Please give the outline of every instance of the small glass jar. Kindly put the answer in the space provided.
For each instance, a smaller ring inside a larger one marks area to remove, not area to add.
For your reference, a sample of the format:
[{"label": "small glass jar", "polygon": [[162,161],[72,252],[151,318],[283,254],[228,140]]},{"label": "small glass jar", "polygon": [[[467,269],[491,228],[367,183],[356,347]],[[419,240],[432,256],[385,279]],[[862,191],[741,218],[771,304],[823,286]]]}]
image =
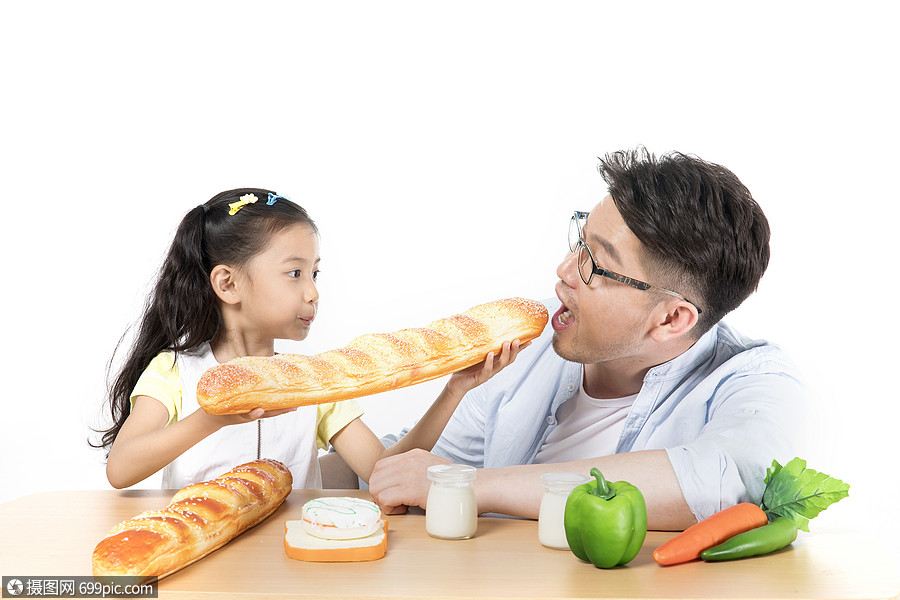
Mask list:
[{"label": "small glass jar", "polygon": [[476,477],[476,469],[470,466],[454,464],[445,464],[428,467],[427,477],[432,482],[428,493],[426,509],[426,532],[433,537],[441,539],[469,539],[475,534],[477,527],[477,504],[473,484]]},{"label": "small glass jar", "polygon": [[569,494],[574,488],[590,481],[589,477],[567,472],[543,473],[541,481],[544,491],[540,506],[538,530],[540,543],[546,547],[554,549],[565,550],[569,549],[564,527],[564,515],[566,502]]}]

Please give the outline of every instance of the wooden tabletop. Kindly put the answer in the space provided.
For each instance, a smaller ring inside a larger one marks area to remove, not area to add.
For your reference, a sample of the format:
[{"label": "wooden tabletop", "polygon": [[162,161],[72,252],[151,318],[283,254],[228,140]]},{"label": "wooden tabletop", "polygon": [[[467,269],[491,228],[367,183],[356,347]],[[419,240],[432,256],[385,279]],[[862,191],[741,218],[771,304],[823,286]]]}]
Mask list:
[{"label": "wooden tabletop", "polygon": [[[605,571],[579,561],[570,552],[551,550],[539,545],[536,521],[481,516],[475,538],[461,541],[435,540],[425,533],[422,513],[390,516],[388,548],[385,558],[368,563],[309,563],[288,559],[283,551],[284,521],[299,518],[301,505],[311,498],[327,495],[369,496],[360,490],[294,490],[286,502],[267,520],[210,555],[159,582],[159,598],[467,598],[763,598],[856,599],[900,597],[900,560],[895,549],[864,533],[845,530],[821,531],[802,533],[792,547],[772,555],[723,563],[696,562],[661,568],[651,559],[651,551],[674,534],[650,531],[639,555],[627,566]],[[4,533],[0,551],[0,576],[90,576],[92,549],[112,526],[145,510],[166,506],[172,491],[149,490],[145,491],[68,491],[39,493],[0,504],[0,527]]]}]

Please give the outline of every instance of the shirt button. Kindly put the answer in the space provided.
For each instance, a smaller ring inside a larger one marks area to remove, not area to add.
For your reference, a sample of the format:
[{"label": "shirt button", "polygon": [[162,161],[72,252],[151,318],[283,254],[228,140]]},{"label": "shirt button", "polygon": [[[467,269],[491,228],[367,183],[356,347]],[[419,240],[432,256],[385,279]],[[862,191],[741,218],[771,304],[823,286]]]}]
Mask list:
[{"label": "shirt button", "polygon": [[548,416],[546,419],[547,424],[552,425],[554,425],[556,422],[555,418],[552,416]]},{"label": "shirt button", "polygon": [[567,387],[567,389],[570,393],[571,392],[575,390],[575,385],[570,383]]}]

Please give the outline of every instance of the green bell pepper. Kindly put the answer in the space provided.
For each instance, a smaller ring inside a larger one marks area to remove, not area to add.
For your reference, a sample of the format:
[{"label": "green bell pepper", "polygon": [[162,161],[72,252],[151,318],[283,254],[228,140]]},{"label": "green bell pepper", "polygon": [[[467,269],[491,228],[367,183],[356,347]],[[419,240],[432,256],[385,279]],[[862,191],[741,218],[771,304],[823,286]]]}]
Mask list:
[{"label": "green bell pepper", "polygon": [[608,483],[597,468],[592,468],[590,472],[597,481],[578,486],[568,496],[564,513],[564,527],[568,544],[575,556],[600,568],[610,568],[630,562],[638,553],[646,536],[647,526],[646,502],[638,488],[625,481]]}]

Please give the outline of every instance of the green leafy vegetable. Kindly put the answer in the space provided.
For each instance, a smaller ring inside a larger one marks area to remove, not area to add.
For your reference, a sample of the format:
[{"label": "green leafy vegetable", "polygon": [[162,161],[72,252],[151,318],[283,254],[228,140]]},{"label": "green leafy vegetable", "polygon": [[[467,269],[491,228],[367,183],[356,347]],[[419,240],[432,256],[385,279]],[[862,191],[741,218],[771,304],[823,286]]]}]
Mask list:
[{"label": "green leafy vegetable", "polygon": [[850,486],[840,480],[806,467],[806,460],[795,458],[782,467],[776,460],[767,471],[765,479],[766,486],[761,503],[761,507],[771,519],[778,517],[786,517],[794,521],[800,530],[808,532],[808,520],[816,516],[832,504],[848,496]]}]

